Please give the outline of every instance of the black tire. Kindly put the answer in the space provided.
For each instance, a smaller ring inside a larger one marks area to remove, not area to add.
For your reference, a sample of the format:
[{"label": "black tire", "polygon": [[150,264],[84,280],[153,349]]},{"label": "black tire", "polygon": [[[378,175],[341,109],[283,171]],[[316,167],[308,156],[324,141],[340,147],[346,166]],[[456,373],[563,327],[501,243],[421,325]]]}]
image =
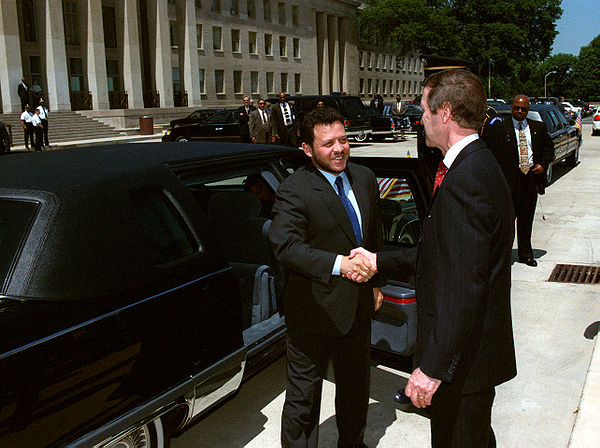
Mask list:
[{"label": "black tire", "polygon": [[168,435],[164,429],[160,418],[158,418],[153,421],[141,426],[137,428],[129,434],[109,444],[107,448],[168,448],[169,444]]},{"label": "black tire", "polygon": [[185,136],[180,136],[176,137],[175,141],[178,142],[187,142],[188,140],[189,139]]},{"label": "black tire", "polygon": [[565,158],[565,162],[567,166],[573,167],[577,165],[578,161],[578,157],[579,153],[580,143],[578,143],[578,145],[575,151],[573,151],[570,155]]},{"label": "black tire", "polygon": [[368,141],[369,135],[370,134],[364,133],[361,135],[357,135],[353,137],[354,141],[360,143]]}]

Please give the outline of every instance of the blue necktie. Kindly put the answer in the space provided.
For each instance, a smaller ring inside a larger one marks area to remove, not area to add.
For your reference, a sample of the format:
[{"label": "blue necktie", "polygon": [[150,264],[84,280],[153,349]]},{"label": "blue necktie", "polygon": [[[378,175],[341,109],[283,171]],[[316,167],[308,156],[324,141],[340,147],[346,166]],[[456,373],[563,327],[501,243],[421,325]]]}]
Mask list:
[{"label": "blue necktie", "polygon": [[350,220],[355,237],[358,245],[360,245],[362,240],[360,225],[358,219],[356,212],[350,201],[346,195],[344,191],[343,184],[343,180],[340,175],[335,179],[335,184],[338,190],[338,195],[347,213]]}]

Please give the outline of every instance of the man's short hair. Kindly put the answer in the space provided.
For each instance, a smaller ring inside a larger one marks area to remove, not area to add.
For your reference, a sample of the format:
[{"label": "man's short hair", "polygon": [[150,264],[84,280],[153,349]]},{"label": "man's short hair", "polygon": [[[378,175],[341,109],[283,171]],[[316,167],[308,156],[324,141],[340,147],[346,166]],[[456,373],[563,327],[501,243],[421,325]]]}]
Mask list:
[{"label": "man's short hair", "polygon": [[485,88],[477,76],[470,71],[453,69],[438,72],[429,76],[424,80],[423,85],[430,88],[426,103],[433,114],[446,103],[449,103],[452,109],[452,118],[460,127],[468,129],[479,130],[483,124],[487,108]]},{"label": "man's short hair", "polygon": [[343,124],[344,118],[337,110],[327,106],[323,107],[318,107],[313,109],[305,115],[300,126],[301,140],[312,148],[314,141],[314,128],[318,125],[328,125],[338,121]]}]

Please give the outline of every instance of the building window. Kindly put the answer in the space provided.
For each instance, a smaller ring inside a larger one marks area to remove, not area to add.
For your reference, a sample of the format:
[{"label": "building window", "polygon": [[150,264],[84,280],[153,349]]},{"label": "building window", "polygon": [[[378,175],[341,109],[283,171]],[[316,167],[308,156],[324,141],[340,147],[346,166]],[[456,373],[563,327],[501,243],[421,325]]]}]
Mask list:
[{"label": "building window", "polygon": [[35,24],[36,14],[35,9],[34,0],[22,0],[23,17],[24,33],[24,38],[26,42],[37,42],[37,34]]},{"label": "building window", "polygon": [[388,70],[393,70],[392,61],[392,56],[390,55],[388,55],[387,60],[388,58],[388,62],[387,66]]},{"label": "building window", "polygon": [[279,53],[280,57],[287,57],[287,40],[286,36],[280,36],[279,39]]},{"label": "building window", "polygon": [[365,93],[364,90],[364,78],[360,78],[359,81],[359,91],[361,95]]},{"label": "building window", "polygon": [[379,79],[376,79],[375,82],[374,93],[379,93]]},{"label": "building window", "polygon": [[196,24],[196,28],[197,48],[199,49],[203,49],[203,28],[202,24]]},{"label": "building window", "polygon": [[367,52],[366,57],[366,67],[369,69],[371,69],[371,53],[369,52]]},{"label": "building window", "polygon": [[64,23],[65,41],[66,45],[80,45],[79,31],[78,24],[78,18],[77,3],[65,1],[63,3],[63,17]]},{"label": "building window", "polygon": [[270,34],[265,34],[265,55],[270,56],[274,55],[273,54],[272,49],[272,35]]},{"label": "building window", "polygon": [[256,94],[259,92],[258,83],[258,72],[256,71],[251,71],[250,74],[251,94]]},{"label": "building window", "polygon": [[178,46],[177,37],[177,25],[176,21],[170,21],[169,23],[170,37],[170,43],[171,47],[176,47]]},{"label": "building window", "polygon": [[298,27],[299,25],[299,8],[297,5],[293,5],[291,6],[292,10],[292,22],[293,26]]},{"label": "building window", "polygon": [[80,91],[84,90],[83,79],[82,58],[69,58],[69,68],[70,90],[73,91]]},{"label": "building window", "polygon": [[205,83],[205,69],[199,69],[199,85],[200,93],[204,94],[205,92],[206,94]]},{"label": "building window", "polygon": [[270,0],[263,0],[263,11],[264,21],[267,22],[271,22],[271,5]]},{"label": "building window", "polygon": [[224,92],[224,71],[222,70],[215,70],[215,90],[217,94],[223,94]]},{"label": "building window", "polygon": [[281,81],[281,91],[283,92],[287,92],[288,88],[288,74],[286,73],[281,73],[280,77]]},{"label": "building window", "polygon": [[108,91],[111,92],[120,91],[119,73],[118,64],[118,60],[106,60],[107,79],[107,83]]},{"label": "building window", "polygon": [[385,95],[386,93],[386,81],[384,78],[382,81],[382,94]]},{"label": "building window", "polygon": [[404,80],[402,80],[402,93],[403,95],[406,94],[406,81]]},{"label": "building window", "polygon": [[230,0],[230,13],[233,15],[239,15],[239,0]]},{"label": "building window", "polygon": [[279,24],[284,25],[286,24],[286,18],[285,7],[285,3],[281,2],[278,2],[278,16]]},{"label": "building window", "polygon": [[302,92],[301,79],[301,74],[297,73],[295,74],[294,75],[294,83],[295,93],[300,93]]},{"label": "building window", "polygon": [[106,48],[117,48],[117,39],[115,23],[115,8],[103,6],[102,9],[102,14],[104,34],[104,42]]},{"label": "building window", "polygon": [[293,57],[296,58],[300,58],[300,39],[298,38],[294,38],[293,41]]},{"label": "building window", "polygon": [[266,75],[266,83],[267,93],[273,93],[274,91],[274,76],[273,72],[267,72]]},{"label": "building window", "polygon": [[195,0],[195,7],[197,8],[201,8],[201,1],[203,0]]},{"label": "building window", "polygon": [[388,92],[391,96],[393,93],[393,83],[394,83],[393,79],[390,79],[389,84],[389,88]]},{"label": "building window", "polygon": [[257,33],[252,31],[249,31],[248,35],[249,43],[249,53],[255,55],[253,54],[257,54]]},{"label": "building window", "polygon": [[213,32],[213,50],[218,51],[222,51],[222,28],[217,26],[213,26],[212,30]]},{"label": "building window", "polygon": [[255,0],[247,0],[247,12],[248,18],[256,19],[256,7]]},{"label": "building window", "polygon": [[236,29],[232,29],[231,32],[231,38],[232,52],[237,53],[241,52],[240,51],[240,30]]},{"label": "building window", "polygon": [[363,51],[359,51],[359,67],[362,68],[364,67],[364,55]]},{"label": "building window", "polygon": [[396,80],[396,90],[395,88],[396,94],[398,94],[400,93],[400,80]]},{"label": "building window", "polygon": [[42,83],[42,71],[41,60],[40,56],[30,56],[29,58],[30,66],[29,64],[30,69],[30,73],[32,80],[37,80],[39,85],[43,84]]},{"label": "building window", "polygon": [[234,93],[238,94],[242,92],[242,71],[235,70],[233,73]]},{"label": "building window", "polygon": [[220,0],[211,0],[211,10],[216,12],[220,12],[221,9]]},{"label": "building window", "polygon": [[367,86],[368,91],[367,89],[367,91],[370,96],[372,93],[372,79],[368,79]]},{"label": "building window", "polygon": [[179,68],[172,68],[172,80],[173,90],[174,92],[178,92],[182,91],[182,86],[180,73]]},{"label": "building window", "polygon": [[379,56],[376,52],[373,57],[374,57],[374,64],[373,62],[374,67],[376,70],[379,69]]}]

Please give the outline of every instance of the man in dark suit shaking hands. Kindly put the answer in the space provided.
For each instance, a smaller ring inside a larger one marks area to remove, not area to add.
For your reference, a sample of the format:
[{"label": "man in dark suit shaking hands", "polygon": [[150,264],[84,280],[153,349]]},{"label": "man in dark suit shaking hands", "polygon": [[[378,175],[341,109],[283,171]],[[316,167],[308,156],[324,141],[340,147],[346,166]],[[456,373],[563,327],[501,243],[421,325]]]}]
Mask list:
[{"label": "man in dark suit shaking hands", "polygon": [[274,218],[270,228],[270,239],[275,255],[286,271],[286,276],[282,296],[287,328],[287,356],[288,384],[282,418],[282,447],[317,447],[322,382],[330,359],[333,363],[336,386],[336,418],[339,434],[338,447],[362,447],[368,407],[370,371],[370,320],[375,310],[381,305],[382,295],[374,279],[367,283],[356,283],[342,276],[353,273],[367,280],[372,274],[369,264],[360,256],[349,259],[350,250],[359,245],[373,251],[380,247],[380,217],[378,208],[379,192],[374,174],[366,168],[348,162],[349,146],[342,118],[337,111],[327,107],[319,107],[306,114],[301,125],[302,148],[311,161],[283,181],[278,189],[273,211]]},{"label": "man in dark suit shaking hands", "polygon": [[418,306],[417,340],[413,357],[414,369],[405,390],[414,405],[422,409],[430,404],[432,447],[488,448],[497,446],[491,424],[491,412],[496,386],[516,376],[516,367],[510,306],[511,254],[514,231],[513,211],[508,185],[497,162],[477,133],[483,122],[486,110],[485,89],[475,74],[461,70],[447,70],[428,76],[421,103],[427,146],[440,148],[443,156],[436,178],[434,195],[422,227],[422,235],[416,250],[400,250],[375,254],[371,258],[381,277],[393,277],[400,271],[413,270],[416,262],[416,295]]},{"label": "man in dark suit shaking hands", "polygon": [[546,172],[549,162],[554,158],[554,145],[543,123],[526,118],[530,107],[530,101],[527,96],[520,94],[513,99],[511,107],[511,113],[512,117],[490,127],[488,135],[484,134],[484,139],[494,154],[502,169],[511,190],[516,217],[518,250],[518,261],[533,267],[538,266],[534,257],[531,240],[533,223],[538,194],[545,194]]}]

